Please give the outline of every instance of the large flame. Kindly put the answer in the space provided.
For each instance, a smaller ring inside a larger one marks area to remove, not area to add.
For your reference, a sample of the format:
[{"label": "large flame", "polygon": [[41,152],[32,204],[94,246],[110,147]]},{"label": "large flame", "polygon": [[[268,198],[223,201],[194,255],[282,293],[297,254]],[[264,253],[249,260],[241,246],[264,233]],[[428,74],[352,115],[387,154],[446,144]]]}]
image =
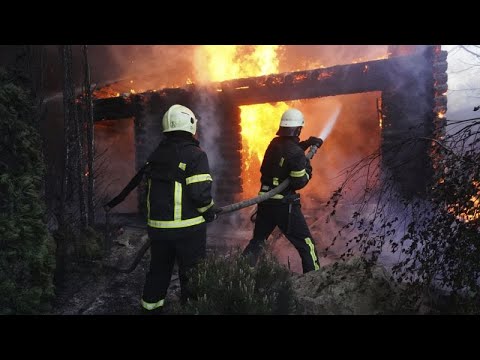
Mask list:
[{"label": "large flame", "polygon": [[[273,104],[260,104],[240,107],[241,111],[241,118],[243,189],[245,194],[252,195],[259,190],[259,165],[263,158],[265,150],[277,131],[281,114],[289,107],[285,102]],[[279,72],[279,65],[278,52],[281,46],[277,45],[243,46],[229,45],[213,46],[209,45],[201,47],[203,57],[207,59],[206,67],[208,71],[208,80],[214,82],[254,76],[266,75]]]}]

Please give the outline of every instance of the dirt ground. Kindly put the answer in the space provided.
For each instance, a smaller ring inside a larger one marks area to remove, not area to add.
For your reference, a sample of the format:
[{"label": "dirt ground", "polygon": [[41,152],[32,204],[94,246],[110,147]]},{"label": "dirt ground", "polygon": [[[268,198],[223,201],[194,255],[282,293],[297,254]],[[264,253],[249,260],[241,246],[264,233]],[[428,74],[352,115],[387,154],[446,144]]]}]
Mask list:
[{"label": "dirt ground", "polygon": [[[111,240],[111,249],[104,259],[77,266],[76,271],[66,274],[65,286],[57,288],[57,295],[53,313],[59,315],[141,315],[140,301],[146,273],[148,269],[150,258],[148,251],[135,269],[129,273],[118,272],[114,268],[124,269],[128,268],[136,254],[147,239],[146,227],[141,219],[130,216],[124,217],[118,216],[114,222],[117,230]],[[250,221],[236,222],[226,217],[208,225],[207,236],[207,252],[214,252],[218,254],[224,254],[244,248],[251,237],[253,230],[253,225]],[[301,274],[301,261],[295,249],[277,229],[269,238],[268,245],[279,262],[290,268],[293,273]],[[320,231],[321,226],[317,217],[306,215],[307,222],[310,226],[320,257],[321,266],[327,265],[335,261],[338,256],[335,252],[324,253],[324,249],[328,245],[324,235]],[[164,314],[171,314],[173,305],[178,302],[180,289],[177,271],[175,267],[165,303]]]}]

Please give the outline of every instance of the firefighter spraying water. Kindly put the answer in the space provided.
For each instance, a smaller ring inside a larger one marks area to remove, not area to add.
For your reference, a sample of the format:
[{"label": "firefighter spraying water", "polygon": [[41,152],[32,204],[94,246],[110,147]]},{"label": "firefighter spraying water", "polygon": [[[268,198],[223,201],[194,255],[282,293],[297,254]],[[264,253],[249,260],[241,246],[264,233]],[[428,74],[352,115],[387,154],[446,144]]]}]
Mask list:
[{"label": "firefighter spraying water", "polygon": [[[220,215],[235,211],[251,206],[258,204],[263,201],[267,200],[276,195],[288,187],[290,183],[290,176],[279,185],[272,189],[267,192],[264,192],[260,195],[256,197],[226,206],[219,208],[219,215]],[[306,157],[310,160],[312,159],[318,149],[324,142],[331,132],[338,118],[338,116],[341,110],[341,106],[338,106],[332,114],[328,120],[326,125],[322,130],[318,138],[323,141],[316,143],[311,146],[309,151]]]},{"label": "firefighter spraying water", "polygon": [[[302,262],[303,273],[319,269],[320,265],[313,238],[308,227],[301,209],[300,196],[296,191],[306,187],[313,175],[310,160],[332,130],[340,111],[338,107],[319,136],[324,138],[311,137],[307,140],[300,142],[299,137],[305,123],[304,115],[298,110],[292,108],[285,111],[282,116],[276,138],[271,141],[265,153],[261,167],[261,186],[260,195],[279,187],[274,195],[259,203],[256,215],[253,236],[242,254],[250,260],[251,265],[255,264],[269,236],[277,226],[292,244],[300,255]],[[311,150],[308,157],[304,153],[310,146]],[[285,186],[280,188],[279,183]]]}]

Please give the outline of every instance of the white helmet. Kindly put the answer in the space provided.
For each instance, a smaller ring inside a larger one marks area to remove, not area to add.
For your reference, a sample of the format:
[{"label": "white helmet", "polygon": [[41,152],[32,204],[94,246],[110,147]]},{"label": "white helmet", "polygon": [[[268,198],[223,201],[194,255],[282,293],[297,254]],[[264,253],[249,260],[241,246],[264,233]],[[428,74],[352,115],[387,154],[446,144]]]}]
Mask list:
[{"label": "white helmet", "polygon": [[294,108],[290,108],[284,112],[281,118],[280,125],[280,127],[295,127],[304,126],[304,118],[302,112]]},{"label": "white helmet", "polygon": [[193,112],[188,108],[179,104],[175,104],[170,107],[163,117],[162,124],[163,128],[163,132],[180,131],[185,131],[195,135],[196,131],[196,125],[198,121]]},{"label": "white helmet", "polygon": [[301,130],[304,125],[304,117],[302,113],[298,110],[294,108],[290,108],[283,113],[281,119],[280,123],[280,127],[276,135],[285,136],[298,136]]}]

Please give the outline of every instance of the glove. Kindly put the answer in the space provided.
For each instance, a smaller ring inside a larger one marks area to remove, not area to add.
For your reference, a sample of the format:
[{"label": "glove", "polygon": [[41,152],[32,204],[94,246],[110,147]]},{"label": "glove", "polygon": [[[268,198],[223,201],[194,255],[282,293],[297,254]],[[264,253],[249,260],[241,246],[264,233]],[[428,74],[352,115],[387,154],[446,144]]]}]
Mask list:
[{"label": "glove", "polygon": [[214,205],[210,208],[204,213],[202,215],[206,221],[208,223],[209,223],[217,219],[218,215],[222,210]]},{"label": "glove", "polygon": [[315,137],[311,136],[304,142],[309,145],[308,146],[315,146],[319,147],[323,144],[323,140],[320,138]]},{"label": "glove", "polygon": [[312,171],[313,171],[310,160],[307,157],[307,162],[305,168],[307,175],[308,173],[309,179],[312,179]]}]

